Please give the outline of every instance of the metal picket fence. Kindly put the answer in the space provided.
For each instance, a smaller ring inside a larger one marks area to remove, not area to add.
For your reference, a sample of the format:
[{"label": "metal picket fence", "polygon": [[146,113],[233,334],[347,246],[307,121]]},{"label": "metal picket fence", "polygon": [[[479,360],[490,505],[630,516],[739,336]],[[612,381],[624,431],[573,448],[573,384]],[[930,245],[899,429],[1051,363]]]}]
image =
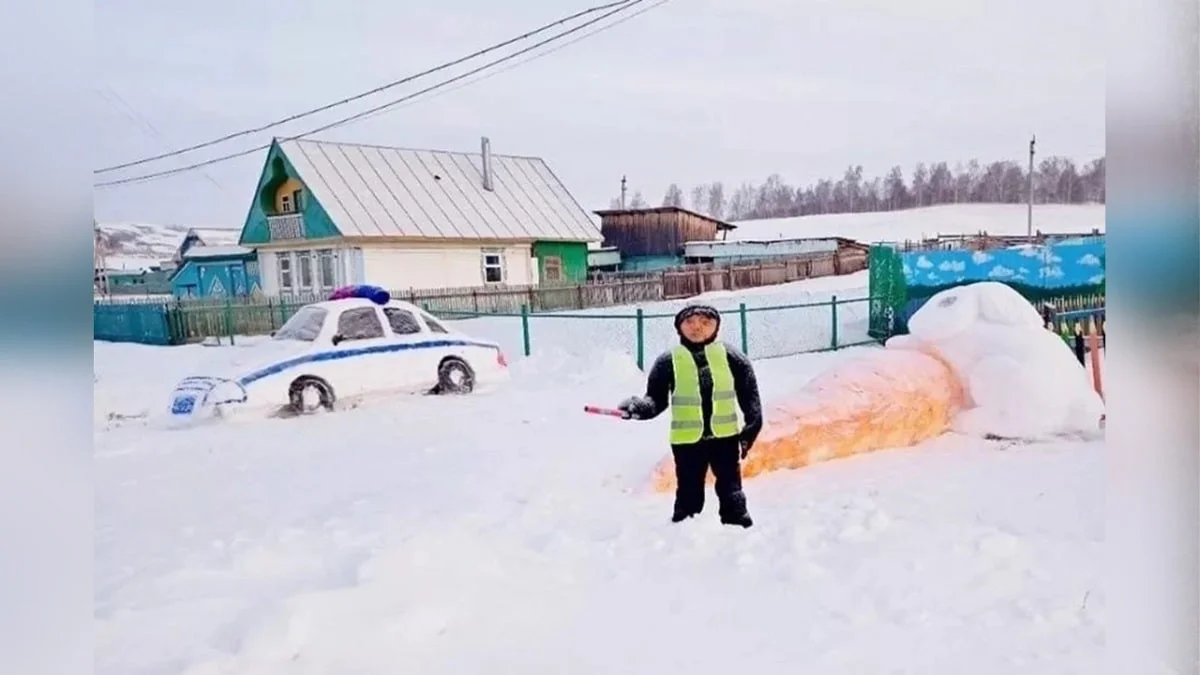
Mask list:
[{"label": "metal picket fence", "polygon": [[[655,354],[678,341],[673,322],[676,312],[652,312],[639,309],[617,313],[605,311],[568,313],[506,313],[434,312],[462,330],[498,341],[507,353],[529,356],[554,351],[568,355],[607,350],[625,353],[633,356],[639,368],[646,367],[647,353]],[[750,306],[744,302],[722,309],[721,337],[755,360],[879,343],[867,334],[870,297],[843,299],[834,296],[828,301],[784,305]]]}]

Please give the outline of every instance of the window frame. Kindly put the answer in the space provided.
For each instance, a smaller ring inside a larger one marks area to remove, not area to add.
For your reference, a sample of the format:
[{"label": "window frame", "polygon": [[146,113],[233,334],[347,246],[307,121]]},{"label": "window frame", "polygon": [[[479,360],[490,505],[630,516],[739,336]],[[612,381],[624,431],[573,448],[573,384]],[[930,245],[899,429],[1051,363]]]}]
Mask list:
[{"label": "window frame", "polygon": [[[316,282],[321,290],[331,290],[337,287],[338,283],[338,257],[334,249],[320,249],[316,251]],[[324,275],[326,262],[328,262],[330,276],[327,284]]]},{"label": "window frame", "polygon": [[[303,250],[301,251],[295,251],[296,264],[298,274],[297,285],[301,292],[318,290],[314,284],[315,278],[313,267],[313,252],[309,250]],[[306,284],[304,278],[304,271],[307,263],[308,283]]]},{"label": "window frame", "polygon": [[[329,312],[326,308],[311,306],[302,307],[287,320],[275,333],[271,338],[279,340],[287,339],[305,342],[314,342],[319,339],[324,332],[328,318]],[[312,339],[306,340],[302,338],[288,338],[280,337],[280,334],[284,327],[303,314],[312,314],[319,318],[317,330],[313,335]]]},{"label": "window frame", "polygon": [[449,334],[450,330],[444,326],[442,322],[427,312],[421,310],[420,317],[425,324],[427,331],[431,333],[444,334]]},{"label": "window frame", "polygon": [[[341,311],[337,318],[337,322],[335,326],[334,335],[339,336],[339,344],[355,341],[370,340],[385,338],[388,333],[384,326],[384,322],[381,318],[380,313],[376,307],[352,307]],[[348,315],[366,313],[374,318],[375,324],[378,328],[379,334],[367,337],[348,337],[343,330],[343,321]]]},{"label": "window frame", "polygon": [[[543,257],[543,270],[545,278],[543,281],[552,282],[561,282],[566,280],[566,278],[561,256],[552,255]],[[551,278],[550,271],[553,267],[557,272],[556,278]]]},{"label": "window frame", "polygon": [[[295,270],[293,264],[294,261],[290,252],[281,252],[276,257],[276,269],[280,292],[281,295],[290,295],[295,294],[296,285]],[[285,285],[284,281],[285,274],[289,280]]]},{"label": "window frame", "polygon": [[[399,307],[383,306],[382,312],[386,321],[388,328],[394,336],[399,337],[413,335],[418,335],[426,331],[427,329],[412,311]],[[412,326],[415,330],[404,332],[397,331],[395,326],[392,322],[392,314],[399,314],[406,315],[411,322]]]},{"label": "window frame", "polygon": [[[484,285],[501,285],[506,283],[507,278],[504,251],[503,249],[495,249],[487,248],[481,250],[481,255],[480,260],[482,281]],[[489,280],[488,275],[489,270],[494,270],[498,271],[498,280]],[[493,264],[489,263],[488,259],[494,256],[497,261]]]}]

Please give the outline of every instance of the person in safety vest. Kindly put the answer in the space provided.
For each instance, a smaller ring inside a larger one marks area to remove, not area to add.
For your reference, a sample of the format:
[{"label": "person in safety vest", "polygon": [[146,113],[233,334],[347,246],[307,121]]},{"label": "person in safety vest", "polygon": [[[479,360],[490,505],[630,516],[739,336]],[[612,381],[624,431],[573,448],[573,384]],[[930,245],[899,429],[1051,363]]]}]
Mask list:
[{"label": "person in safety vest", "polygon": [[[633,419],[652,420],[670,407],[672,412],[670,440],[676,468],[677,484],[672,523],[700,514],[704,505],[707,471],[713,469],[721,523],[751,527],[753,523],[748,511],[742,487],[740,461],[746,457],[762,427],[761,403],[755,374],[749,359],[733,347],[717,339],[720,325],[720,313],[708,305],[692,304],[681,310],[673,320],[681,344],[658,357],[648,372],[646,396],[628,398],[617,406]],[[739,430],[738,409],[742,414],[743,425]]]}]

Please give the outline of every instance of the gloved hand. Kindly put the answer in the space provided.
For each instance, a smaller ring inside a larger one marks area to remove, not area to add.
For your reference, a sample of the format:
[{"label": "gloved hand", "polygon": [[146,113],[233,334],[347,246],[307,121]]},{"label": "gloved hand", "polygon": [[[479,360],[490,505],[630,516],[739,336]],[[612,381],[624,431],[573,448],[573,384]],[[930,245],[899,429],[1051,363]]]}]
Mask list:
[{"label": "gloved hand", "polygon": [[645,416],[645,412],[647,407],[647,401],[641,397],[634,396],[625,399],[617,405],[617,409],[626,413],[629,418],[634,419],[639,419]]},{"label": "gloved hand", "polygon": [[741,451],[741,459],[745,460],[753,444],[753,439],[748,438],[744,437],[739,438],[739,444]]}]

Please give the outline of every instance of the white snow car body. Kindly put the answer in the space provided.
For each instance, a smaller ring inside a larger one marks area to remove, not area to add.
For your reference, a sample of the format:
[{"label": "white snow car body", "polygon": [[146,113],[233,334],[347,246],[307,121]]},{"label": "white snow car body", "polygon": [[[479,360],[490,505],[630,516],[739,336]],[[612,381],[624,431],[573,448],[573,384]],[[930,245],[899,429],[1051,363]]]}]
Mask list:
[{"label": "white snow car body", "polygon": [[472,337],[449,329],[416,306],[393,299],[381,305],[368,299],[346,298],[305,305],[266,341],[245,348],[251,357],[245,366],[232,366],[229,372],[184,378],[175,388],[170,405],[170,417],[177,419],[250,408],[280,407],[291,413],[305,413],[323,409],[332,410],[336,402],[380,393],[470,393],[477,386],[500,382],[508,377],[506,361],[497,343]]}]

